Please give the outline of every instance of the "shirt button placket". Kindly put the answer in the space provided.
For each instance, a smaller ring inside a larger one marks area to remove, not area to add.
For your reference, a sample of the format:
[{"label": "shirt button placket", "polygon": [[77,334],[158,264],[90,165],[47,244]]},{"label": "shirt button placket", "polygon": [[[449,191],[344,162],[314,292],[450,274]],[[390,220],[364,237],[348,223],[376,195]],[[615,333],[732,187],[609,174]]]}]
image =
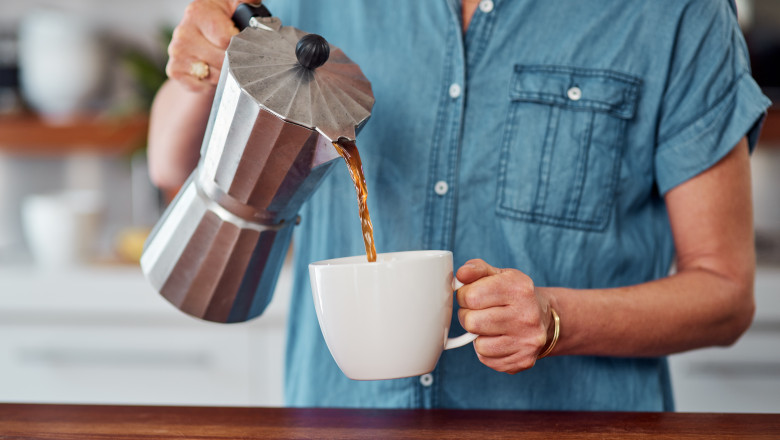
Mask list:
[{"label": "shirt button placket", "polygon": [[490,13],[494,8],[494,4],[492,0],[481,0],[479,4],[479,9],[484,13]]},{"label": "shirt button placket", "polygon": [[446,195],[448,191],[448,186],[447,182],[442,180],[435,183],[434,190],[437,195],[442,196]]},{"label": "shirt button placket", "polygon": [[449,94],[452,99],[456,99],[460,97],[462,92],[461,86],[457,83],[454,83],[450,85],[449,90]]},{"label": "shirt button placket", "polygon": [[582,97],[582,91],[579,87],[575,86],[573,86],[567,90],[567,96],[570,100],[575,101],[579,101]]}]

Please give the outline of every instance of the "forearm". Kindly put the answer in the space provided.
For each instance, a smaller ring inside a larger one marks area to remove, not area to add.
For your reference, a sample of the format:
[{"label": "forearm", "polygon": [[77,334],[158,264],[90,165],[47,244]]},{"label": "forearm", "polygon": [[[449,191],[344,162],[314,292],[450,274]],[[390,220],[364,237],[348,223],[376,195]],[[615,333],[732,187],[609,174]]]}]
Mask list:
[{"label": "forearm", "polygon": [[154,184],[166,190],[175,190],[179,188],[196,165],[199,157],[199,152],[213,100],[213,93],[190,91],[176,81],[169,80],[162,87],[155,98],[151,111],[148,145],[148,158],[151,178]]},{"label": "forearm", "polygon": [[591,355],[640,357],[664,355],[707,346],[731,344],[746,330],[752,319],[754,307],[752,280],[737,279],[705,269],[690,269],[662,279],[633,286],[610,289],[580,290],[557,288],[538,288],[551,298],[551,305],[561,316],[561,335],[553,353],[557,355]]},{"label": "forearm", "polygon": [[695,178],[671,190],[665,198],[675,240],[678,274],[655,281],[622,288],[580,291],[565,289],[550,289],[544,293],[551,295],[551,304],[560,308],[561,336],[554,354],[578,354],[628,356],[646,356],[663,355],[706,346],[731,344],[746,330],[752,320],[754,308],[753,288],[755,273],[755,256],[749,161],[747,143],[744,138],[734,149],[715,165]]}]

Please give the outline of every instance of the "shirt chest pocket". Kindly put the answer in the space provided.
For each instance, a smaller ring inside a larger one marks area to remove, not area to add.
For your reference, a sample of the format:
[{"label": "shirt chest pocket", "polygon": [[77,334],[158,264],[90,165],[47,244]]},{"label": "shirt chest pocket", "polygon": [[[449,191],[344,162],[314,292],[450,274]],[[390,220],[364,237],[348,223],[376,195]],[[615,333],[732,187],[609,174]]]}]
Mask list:
[{"label": "shirt chest pocket", "polygon": [[602,230],[606,227],[615,197],[623,140],[628,120],[634,117],[640,86],[639,79],[612,71],[555,66],[517,66],[510,87],[510,105],[500,152],[497,211],[501,215],[526,221],[587,230]]}]

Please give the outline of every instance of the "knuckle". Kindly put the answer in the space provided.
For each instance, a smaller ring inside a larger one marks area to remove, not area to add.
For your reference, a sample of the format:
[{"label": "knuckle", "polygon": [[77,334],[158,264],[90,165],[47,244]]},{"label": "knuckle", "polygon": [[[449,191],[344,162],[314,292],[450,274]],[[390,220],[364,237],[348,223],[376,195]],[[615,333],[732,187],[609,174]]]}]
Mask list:
[{"label": "knuckle", "polygon": [[478,353],[478,360],[486,366],[496,371],[502,372],[503,365],[500,361],[494,358],[490,358]]},{"label": "knuckle", "polygon": [[219,83],[220,75],[221,77],[221,73],[220,71],[216,69],[212,69],[210,76],[208,78],[208,83],[211,85],[215,86]]},{"label": "knuckle", "polygon": [[531,368],[535,365],[536,359],[533,357],[527,357],[522,361],[520,362],[518,366],[519,370],[517,371],[522,371],[527,370]]},{"label": "knuckle", "polygon": [[190,19],[196,17],[200,14],[203,9],[204,3],[202,0],[194,0],[187,5],[185,9],[184,14],[185,19]]},{"label": "knuckle", "polygon": [[197,16],[207,11],[206,10],[210,6],[208,0],[194,0],[189,3],[184,11],[190,13],[188,14],[193,15]]},{"label": "knuckle", "polygon": [[526,288],[533,285],[533,281],[528,275],[521,271],[516,269],[507,269],[501,273],[501,275],[510,278],[512,283],[519,286]]},{"label": "knuckle", "polygon": [[474,343],[474,347],[477,352],[478,353],[484,355],[488,355],[489,353],[487,349],[487,343],[484,338],[480,337],[479,337],[475,339]]},{"label": "knuckle", "polygon": [[226,33],[223,28],[223,30],[216,32],[215,33],[216,37],[215,37],[217,41],[216,42],[219,46],[219,47],[224,49],[228,47],[230,43],[232,38],[232,34],[228,33]]},{"label": "knuckle", "polygon": [[479,334],[479,326],[478,319],[471,313],[466,312],[463,317],[462,322],[464,329],[470,332]]},{"label": "knuckle", "polygon": [[509,367],[508,367],[506,372],[510,374],[515,374],[529,369],[533,367],[535,363],[535,359],[526,357],[514,363]]},{"label": "knuckle", "polygon": [[526,274],[522,273],[521,272],[520,281],[521,279],[521,284],[523,288],[532,293],[533,293],[535,288],[533,280]]},{"label": "knuckle", "polygon": [[182,33],[184,32],[184,25],[180,23],[180,24],[175,27],[172,33],[172,42],[175,42],[182,37]]},{"label": "knuckle", "polygon": [[471,259],[466,262],[466,264],[475,265],[473,266],[478,266],[486,264],[484,260],[477,258],[475,259]]},{"label": "knuckle", "polygon": [[486,356],[494,356],[499,353],[496,343],[487,338],[477,338],[474,342],[475,346],[475,350],[479,353]]},{"label": "knuckle", "polygon": [[172,41],[167,50],[169,58],[175,58],[180,56],[181,52],[180,46],[178,45],[176,41]]},{"label": "knuckle", "polygon": [[476,309],[475,304],[475,302],[471,295],[465,292],[462,296],[462,300],[459,305],[463,308],[475,310]]},{"label": "knuckle", "polygon": [[472,290],[468,290],[468,291],[464,293],[464,305],[468,308],[477,310],[481,308],[481,298],[478,292]]},{"label": "knuckle", "polygon": [[169,56],[174,57],[182,56],[182,54],[186,51],[188,46],[187,39],[185,35],[185,32],[180,30],[181,31],[175,31],[174,36],[170,43],[168,47],[168,52]]},{"label": "knuckle", "polygon": [[546,331],[544,331],[542,326],[542,328],[538,334],[536,340],[536,345],[538,349],[539,349],[543,348],[547,341],[547,338]]},{"label": "knuckle", "polygon": [[173,79],[177,79],[179,73],[175,71],[171,63],[169,62],[166,66],[165,72],[168,77]]},{"label": "knuckle", "polygon": [[457,293],[456,298],[458,303],[460,307],[465,308],[471,308],[470,305],[468,291],[470,290],[466,288],[461,288]]}]

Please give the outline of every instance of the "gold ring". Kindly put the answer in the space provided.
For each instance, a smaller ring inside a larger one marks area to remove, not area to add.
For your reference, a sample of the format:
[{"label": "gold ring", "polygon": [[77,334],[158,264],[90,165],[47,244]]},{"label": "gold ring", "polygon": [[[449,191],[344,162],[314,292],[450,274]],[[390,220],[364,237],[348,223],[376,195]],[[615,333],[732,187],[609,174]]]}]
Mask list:
[{"label": "gold ring", "polygon": [[202,61],[196,61],[191,64],[190,69],[190,74],[199,80],[203,80],[209,76],[209,65]]}]

